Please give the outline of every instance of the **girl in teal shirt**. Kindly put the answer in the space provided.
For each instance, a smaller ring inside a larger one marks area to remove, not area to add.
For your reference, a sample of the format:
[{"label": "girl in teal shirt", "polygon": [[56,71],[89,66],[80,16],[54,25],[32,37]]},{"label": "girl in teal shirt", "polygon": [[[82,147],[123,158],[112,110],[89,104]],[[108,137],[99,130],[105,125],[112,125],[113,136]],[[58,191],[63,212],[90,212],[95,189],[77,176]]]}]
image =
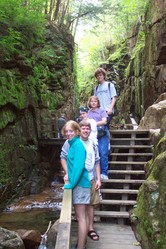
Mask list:
[{"label": "girl in teal shirt", "polygon": [[71,120],[66,123],[62,129],[62,133],[68,140],[70,146],[67,157],[67,165],[64,167],[66,175],[65,174],[64,180],[67,181],[64,186],[64,189],[72,189],[72,199],[75,211],[75,213],[78,223],[78,231],[77,244],[74,249],[84,249],[87,237],[88,229],[88,219],[87,210],[90,203],[90,193],[91,183],[89,178],[87,169],[85,167],[86,154],[86,150],[80,138],[81,130],[77,122]]}]

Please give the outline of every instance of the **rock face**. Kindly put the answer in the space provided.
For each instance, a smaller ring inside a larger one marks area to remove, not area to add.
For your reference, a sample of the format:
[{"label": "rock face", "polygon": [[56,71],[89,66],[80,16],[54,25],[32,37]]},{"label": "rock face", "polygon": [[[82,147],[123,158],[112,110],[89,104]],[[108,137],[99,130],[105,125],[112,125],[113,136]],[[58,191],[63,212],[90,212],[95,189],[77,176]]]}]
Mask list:
[{"label": "rock face", "polygon": [[[74,99],[74,88],[75,90],[73,61],[74,45],[73,37],[66,31],[60,30],[54,25],[48,24],[46,28],[45,43],[41,45],[37,41],[33,46],[30,57],[26,58],[21,54],[14,57],[7,61],[1,59],[0,80],[1,89],[0,102],[0,171],[1,172],[0,179],[1,184],[0,189],[1,200],[0,209],[4,207],[5,201],[10,199],[12,196],[23,195],[28,195],[32,193],[38,193],[43,190],[54,176],[56,169],[53,164],[49,160],[50,156],[48,151],[46,156],[39,151],[38,140],[43,137],[52,137],[57,135],[57,120],[62,110],[67,119],[73,119],[75,110]],[[59,156],[57,159],[57,166],[59,163]]]},{"label": "rock face", "polygon": [[16,232],[10,231],[6,229],[0,227],[0,248],[3,249],[25,249],[24,244],[22,240],[18,234]]},{"label": "rock face", "polygon": [[[144,116],[145,110],[155,102],[158,97],[166,91],[166,40],[165,38],[166,28],[165,24],[166,18],[165,12],[166,8],[166,2],[157,0],[151,0],[148,4],[147,10],[145,16],[139,22],[139,32],[133,33],[129,41],[132,58],[129,63],[128,67],[126,71],[126,81],[124,86],[124,90],[121,99],[122,103],[121,107],[123,111],[129,113],[133,113],[138,123],[143,116]],[[137,47],[136,42],[139,40],[138,33],[142,40],[142,45],[135,53],[133,49]]]},{"label": "rock face", "polygon": [[152,139],[154,146],[154,154],[152,160],[150,160],[146,166],[147,178],[141,187],[139,193],[137,201],[137,207],[133,211],[134,225],[142,243],[143,247],[147,249],[151,249],[166,248],[166,239],[165,235],[166,225],[166,193],[165,189],[166,175],[166,95],[162,94],[153,105],[147,108],[145,115],[141,120],[139,127],[139,129],[150,129]]},{"label": "rock face", "polygon": [[141,119],[139,127],[144,129],[157,129],[161,128],[163,119],[166,115],[166,100],[164,100],[157,103],[152,105],[153,106],[148,107],[143,118]]},{"label": "rock face", "polygon": [[158,147],[157,154],[153,161],[149,164],[149,176],[145,182],[141,187],[138,198],[138,202],[137,207],[134,211],[134,217],[137,217],[137,221],[135,225],[137,233],[139,234],[141,242],[142,242],[143,248],[150,249],[155,249],[160,248],[164,249],[166,246],[166,239],[165,235],[166,223],[166,193],[165,189],[166,173],[166,151],[165,153],[166,145],[166,136],[165,140],[160,142],[161,147]]},{"label": "rock face", "polygon": [[34,230],[26,230],[20,229],[15,232],[17,232],[24,243],[25,249],[34,249],[38,248],[39,245],[41,240],[41,236],[39,232]]}]

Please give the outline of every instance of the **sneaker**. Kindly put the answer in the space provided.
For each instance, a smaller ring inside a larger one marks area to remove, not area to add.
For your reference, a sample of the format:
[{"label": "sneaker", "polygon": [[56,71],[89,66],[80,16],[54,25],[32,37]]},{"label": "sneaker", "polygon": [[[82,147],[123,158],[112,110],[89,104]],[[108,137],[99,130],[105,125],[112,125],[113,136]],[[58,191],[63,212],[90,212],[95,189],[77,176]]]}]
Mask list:
[{"label": "sneaker", "polygon": [[101,180],[108,180],[108,176],[107,175],[101,174]]}]

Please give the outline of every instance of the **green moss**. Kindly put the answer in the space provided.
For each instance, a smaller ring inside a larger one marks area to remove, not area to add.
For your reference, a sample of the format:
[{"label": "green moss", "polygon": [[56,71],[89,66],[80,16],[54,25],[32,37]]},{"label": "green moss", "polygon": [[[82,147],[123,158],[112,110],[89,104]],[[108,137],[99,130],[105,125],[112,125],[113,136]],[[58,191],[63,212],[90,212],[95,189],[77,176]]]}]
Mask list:
[{"label": "green moss", "polygon": [[[145,182],[140,189],[139,194],[137,200],[138,203],[137,208],[134,209],[134,216],[138,217],[138,222],[136,228],[146,249],[165,249],[166,243],[165,233],[166,229],[166,183],[166,150],[158,155],[150,166],[151,172],[148,178]],[[160,140],[161,141],[165,141],[165,138]]]},{"label": "green moss", "polygon": [[0,73],[0,82],[1,88],[0,103],[2,107],[8,103],[9,103],[13,104],[16,108],[20,109],[25,108],[26,102],[26,90],[25,92],[26,86],[24,86],[22,82],[18,80],[17,71],[18,70],[1,70]]},{"label": "green moss", "polygon": [[9,183],[12,177],[11,172],[10,172],[8,163],[7,159],[7,155],[11,149],[12,148],[7,147],[6,149],[4,148],[3,147],[1,143],[0,144],[0,188],[6,184]]}]

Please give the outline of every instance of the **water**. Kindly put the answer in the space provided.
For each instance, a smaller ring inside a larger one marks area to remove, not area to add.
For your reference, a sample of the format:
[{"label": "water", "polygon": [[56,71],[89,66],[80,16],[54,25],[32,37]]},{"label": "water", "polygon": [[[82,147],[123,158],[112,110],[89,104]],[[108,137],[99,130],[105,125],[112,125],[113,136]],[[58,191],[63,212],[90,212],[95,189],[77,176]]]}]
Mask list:
[{"label": "water", "polygon": [[27,196],[20,198],[13,203],[4,210],[0,215],[0,226],[10,230],[24,229],[33,230],[38,230],[42,234],[44,234],[47,228],[50,221],[52,221],[52,224],[59,218],[62,202],[63,191],[62,184],[58,184],[46,189],[40,194],[33,195]]}]

